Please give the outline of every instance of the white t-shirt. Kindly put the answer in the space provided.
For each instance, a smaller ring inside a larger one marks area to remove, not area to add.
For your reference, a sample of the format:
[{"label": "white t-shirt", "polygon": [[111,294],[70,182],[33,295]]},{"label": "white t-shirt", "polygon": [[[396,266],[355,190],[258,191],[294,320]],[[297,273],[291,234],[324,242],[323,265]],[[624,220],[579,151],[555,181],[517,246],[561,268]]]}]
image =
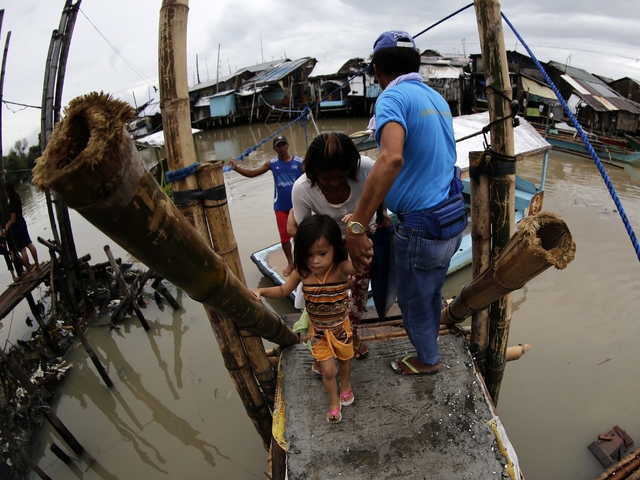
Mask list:
[{"label": "white t-shirt", "polygon": [[[342,222],[342,218],[347,214],[353,214],[363,191],[365,183],[370,171],[374,164],[373,160],[366,156],[361,156],[360,167],[357,174],[357,180],[347,179],[350,189],[350,195],[345,202],[338,204],[331,204],[325,197],[317,184],[312,187],[310,182],[307,178],[306,174],[301,175],[294,184],[292,191],[292,200],[294,212],[294,217],[298,225],[308,216],[314,214],[325,214],[330,216],[338,222],[343,236],[345,235],[346,227],[346,223]],[[368,224],[371,225],[375,223],[375,214]]]}]

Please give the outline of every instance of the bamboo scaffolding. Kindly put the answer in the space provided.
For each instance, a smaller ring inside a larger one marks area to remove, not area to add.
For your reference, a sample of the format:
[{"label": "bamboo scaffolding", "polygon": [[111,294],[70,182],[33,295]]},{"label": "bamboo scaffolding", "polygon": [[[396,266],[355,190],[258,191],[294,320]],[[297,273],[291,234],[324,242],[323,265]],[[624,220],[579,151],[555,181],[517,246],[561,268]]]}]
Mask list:
[{"label": "bamboo scaffolding", "polygon": [[441,311],[441,324],[452,325],[461,322],[471,314],[509,293],[522,287],[530,280],[552,266],[560,270],[565,268],[573,260],[576,248],[567,226],[561,218],[551,212],[542,212],[519,221],[517,231],[502,252],[487,269],[471,282],[464,286],[459,295]]},{"label": "bamboo scaffolding", "polygon": [[[491,148],[497,155],[492,161],[494,173],[490,178],[491,206],[492,254],[494,259],[507,244],[514,230],[515,220],[515,173],[497,173],[502,171],[498,166],[508,164],[507,158],[514,156],[514,137],[512,121],[508,119],[512,113],[511,101],[512,93],[502,29],[499,0],[474,0],[477,21],[487,88],[487,100],[491,123]],[[506,295],[494,301],[489,312],[489,344],[487,354],[485,381],[492,400],[497,406],[500,386],[505,366],[505,359],[511,316],[511,295]],[[509,120],[495,122],[505,117]]]},{"label": "bamboo scaffolding", "polygon": [[[67,116],[58,124],[46,150],[34,169],[34,184],[41,189],[49,188],[57,192],[70,207],[75,209],[90,222],[150,268],[214,311],[227,317],[241,327],[282,346],[298,343],[298,336],[273,312],[255,299],[252,293],[229,271],[221,257],[217,255],[179,211],[145,167],[124,127],[124,121],[133,114],[130,106],[105,94],[93,93],[71,101],[65,112]],[[231,374],[243,400],[262,398],[257,385],[253,388],[250,383],[243,384],[239,374],[250,369],[238,350],[237,333],[234,328],[215,332]],[[266,404],[255,403],[256,410],[247,408],[249,415],[259,415],[260,419],[252,418],[267,447],[270,436],[270,418],[255,412],[269,412]],[[233,356],[228,354],[232,348],[236,349]],[[231,346],[221,345],[228,341]]]},{"label": "bamboo scaffolding", "polygon": [[[187,81],[186,46],[187,36],[188,0],[164,0],[160,11],[159,54],[160,101],[168,165],[170,169],[177,170],[195,164],[196,154],[191,132],[190,105]],[[210,307],[205,309],[219,344],[227,369],[236,372],[234,381],[248,412],[258,411],[261,418],[254,422],[262,438],[265,449],[269,448],[271,433],[271,416],[258,389],[247,386],[259,383],[267,402],[273,404],[275,388],[275,373],[266,356],[262,342],[258,337],[244,339],[237,332],[236,325],[220,311]],[[207,226],[202,201],[196,199],[180,206],[181,212],[211,248],[210,229],[215,230],[214,225]],[[173,191],[199,191],[197,176],[190,175],[173,183]],[[244,286],[244,278],[237,281]],[[221,342],[232,342],[222,346]]]}]

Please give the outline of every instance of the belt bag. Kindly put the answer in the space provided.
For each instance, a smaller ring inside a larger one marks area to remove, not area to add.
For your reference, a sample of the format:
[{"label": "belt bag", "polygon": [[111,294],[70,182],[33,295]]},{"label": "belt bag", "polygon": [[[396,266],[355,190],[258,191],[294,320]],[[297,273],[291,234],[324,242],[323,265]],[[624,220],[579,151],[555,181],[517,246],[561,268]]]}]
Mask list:
[{"label": "belt bag", "polygon": [[426,231],[429,237],[436,240],[447,240],[456,236],[466,228],[467,224],[467,215],[462,194],[458,194],[447,198],[431,208],[409,213],[403,215],[403,222],[406,227],[414,229],[418,229]]}]

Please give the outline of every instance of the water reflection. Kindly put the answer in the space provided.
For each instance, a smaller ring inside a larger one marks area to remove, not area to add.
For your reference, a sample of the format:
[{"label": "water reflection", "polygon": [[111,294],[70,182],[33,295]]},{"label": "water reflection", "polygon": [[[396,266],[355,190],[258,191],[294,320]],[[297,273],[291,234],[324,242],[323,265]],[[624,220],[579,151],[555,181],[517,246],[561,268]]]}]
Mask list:
[{"label": "water reflection", "polygon": [[[640,310],[638,261],[598,170],[588,161],[554,153],[550,160],[543,208],[564,218],[577,244],[576,260],[564,271],[548,270],[513,294],[513,312],[509,344],[534,343],[534,347],[519,360],[508,365],[501,391],[498,411],[519,458],[525,477],[530,480],[554,478],[595,478],[603,469],[586,446],[617,423],[633,437],[640,435],[640,420],[635,413],[640,387],[634,379],[640,331],[636,312]],[[104,328],[91,328],[89,338],[108,368],[116,388],[107,390],[80,347],[67,357],[75,365],[64,384],[56,411],[64,423],[100,463],[85,472],[83,467],[71,469],[75,477],[87,479],[182,477],[245,479],[264,478],[267,455],[224,368],[213,333],[201,306],[183,295],[184,311],[175,312],[151,302],[144,313],[153,329],[145,333],[135,318],[126,320],[120,330],[110,333]],[[253,287],[266,281],[249,259],[253,252],[279,241],[272,209],[273,185],[269,174],[250,180],[231,172],[225,175],[234,230],[248,284]],[[244,152],[284,124],[256,124],[227,129],[210,130],[197,134],[200,159],[221,159]],[[640,229],[640,177],[638,169],[605,166],[635,230]],[[94,261],[104,261],[103,245],[110,244],[115,256],[130,257],[71,211],[78,254],[91,253]],[[69,478],[69,469],[48,451],[50,440],[59,438],[45,430],[34,455],[51,478]],[[292,152],[303,156],[308,141],[316,134],[311,123],[305,132],[298,124],[285,132]],[[318,130],[358,131],[366,128],[367,119],[318,119]],[[35,237],[48,226],[46,212],[40,216],[42,200],[37,192],[30,197],[36,204],[27,219]],[[448,296],[457,295],[464,284],[471,280],[470,268],[449,276],[443,292]],[[539,158],[517,164],[518,174],[538,184],[541,165]],[[252,167],[276,155],[267,141],[245,160]],[[294,311],[289,302],[281,301],[269,304],[281,314]],[[613,356],[613,360],[597,366],[600,361]]]}]

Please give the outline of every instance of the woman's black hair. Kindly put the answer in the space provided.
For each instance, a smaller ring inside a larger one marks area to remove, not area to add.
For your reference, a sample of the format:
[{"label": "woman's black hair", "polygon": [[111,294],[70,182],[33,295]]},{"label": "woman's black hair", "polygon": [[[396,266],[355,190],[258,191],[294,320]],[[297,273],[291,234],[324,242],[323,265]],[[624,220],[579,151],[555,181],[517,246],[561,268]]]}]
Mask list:
[{"label": "woman's black hair", "polygon": [[18,203],[21,207],[21,200],[19,195],[16,190],[14,184],[10,181],[6,181],[8,182],[5,182],[4,188],[7,194],[7,199],[10,199]]},{"label": "woman's black hair", "polygon": [[352,140],[346,134],[338,132],[327,132],[319,135],[311,142],[306,153],[303,164],[303,168],[306,175],[312,186],[316,184],[318,178],[317,173],[325,173],[337,169],[348,173],[348,178],[357,181],[357,175],[360,164],[360,153]]},{"label": "woman's black hair", "polygon": [[344,261],[348,258],[343,245],[341,230],[337,222],[331,217],[327,215],[312,215],[305,218],[298,227],[294,239],[294,265],[301,277],[305,277],[309,274],[308,263],[308,253],[315,242],[322,238],[334,247],[334,256],[333,260],[334,264],[338,264]]},{"label": "woman's black hair", "polygon": [[412,73],[419,72],[420,68],[420,54],[416,51],[410,48],[402,47],[385,48],[375,53],[371,61],[376,67],[378,72],[390,75],[395,75],[397,76]]}]

